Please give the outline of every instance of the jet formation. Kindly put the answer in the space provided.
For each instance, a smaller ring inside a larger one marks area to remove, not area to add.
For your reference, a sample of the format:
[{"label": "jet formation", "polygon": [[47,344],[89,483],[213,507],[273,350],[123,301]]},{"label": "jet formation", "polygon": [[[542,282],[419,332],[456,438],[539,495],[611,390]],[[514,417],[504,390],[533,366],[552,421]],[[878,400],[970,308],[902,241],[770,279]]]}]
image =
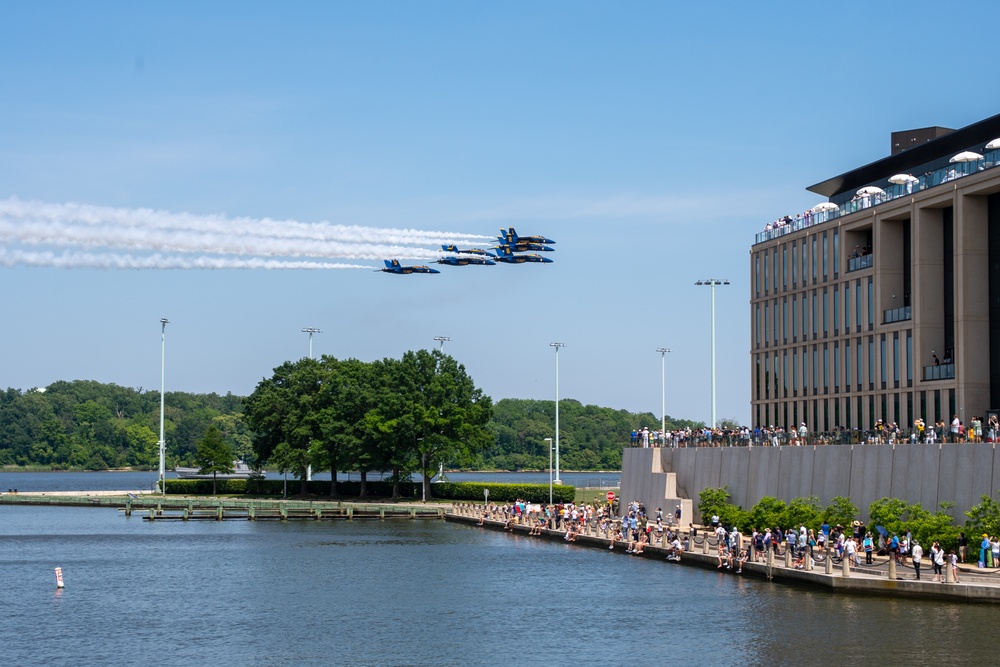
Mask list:
[{"label": "jet formation", "polygon": [[[549,247],[556,242],[543,236],[519,236],[513,227],[505,229],[501,228],[501,234],[496,237],[499,244],[491,247],[494,253],[478,248],[461,249],[454,245],[441,245],[442,251],[449,254],[441,257],[435,263],[450,266],[466,266],[470,265],[493,266],[499,263],[512,264],[535,263],[553,263],[552,259],[541,256],[537,252],[553,252],[555,248]],[[441,273],[425,265],[401,265],[397,259],[384,260],[385,268],[378,271],[399,275],[407,275],[417,273]]]}]

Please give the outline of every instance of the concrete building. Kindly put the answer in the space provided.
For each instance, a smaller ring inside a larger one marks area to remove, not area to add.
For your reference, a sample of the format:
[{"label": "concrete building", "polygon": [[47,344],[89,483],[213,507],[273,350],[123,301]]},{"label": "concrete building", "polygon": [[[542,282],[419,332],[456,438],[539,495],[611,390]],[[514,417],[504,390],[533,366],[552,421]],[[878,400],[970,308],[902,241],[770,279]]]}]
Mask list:
[{"label": "concrete building", "polygon": [[892,155],[809,187],[827,200],[810,211],[771,223],[757,236],[750,253],[752,417],[755,426],[797,426],[804,421],[811,432],[831,431],[839,427],[869,429],[880,419],[907,428],[917,419],[950,421],[956,414],[967,426],[976,415],[986,419],[1000,399],[1000,119],[1000,114],[957,130],[937,127],[892,133]]}]

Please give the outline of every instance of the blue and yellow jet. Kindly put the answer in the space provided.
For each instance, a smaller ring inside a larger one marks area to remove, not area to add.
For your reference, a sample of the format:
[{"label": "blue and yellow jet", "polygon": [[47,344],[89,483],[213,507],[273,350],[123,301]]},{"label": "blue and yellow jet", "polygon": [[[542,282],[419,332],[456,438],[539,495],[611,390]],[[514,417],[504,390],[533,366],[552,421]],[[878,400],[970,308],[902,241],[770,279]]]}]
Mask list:
[{"label": "blue and yellow jet", "polygon": [[385,268],[379,270],[390,274],[407,275],[417,273],[421,273],[436,274],[441,272],[424,265],[413,265],[407,266],[401,265],[397,259],[391,260],[384,260]]},{"label": "blue and yellow jet", "polygon": [[500,245],[497,249],[496,261],[504,263],[517,264],[532,262],[535,263],[551,263],[554,261],[536,254],[517,254],[509,247]]},{"label": "blue and yellow jet", "polygon": [[519,236],[513,226],[506,229],[501,228],[501,236],[508,243],[522,243],[542,245],[550,245],[556,242],[543,236]]},{"label": "blue and yellow jet", "polygon": [[486,256],[493,256],[488,251],[478,248],[460,249],[455,245],[442,245],[441,249],[446,252],[481,255]]}]

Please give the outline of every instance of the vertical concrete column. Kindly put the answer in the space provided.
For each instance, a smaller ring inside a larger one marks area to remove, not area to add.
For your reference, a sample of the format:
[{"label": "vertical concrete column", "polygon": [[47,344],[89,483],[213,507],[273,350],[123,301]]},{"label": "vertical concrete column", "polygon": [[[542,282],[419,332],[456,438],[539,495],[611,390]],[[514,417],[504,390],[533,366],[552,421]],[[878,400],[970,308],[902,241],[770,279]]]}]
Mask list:
[{"label": "vertical concrete column", "polygon": [[890,554],[888,564],[888,579],[893,581],[897,579],[896,564],[894,554]]},{"label": "vertical concrete column", "polygon": [[792,568],[792,556],[791,549],[786,546],[784,554],[784,564],[785,568]]},{"label": "vertical concrete column", "polygon": [[833,571],[832,550],[829,546],[825,546],[825,574],[832,575]]},{"label": "vertical concrete column", "polygon": [[709,540],[706,534],[703,539],[702,548],[702,553],[708,556],[710,547]]},{"label": "vertical concrete column", "polygon": [[774,553],[773,549],[769,548],[766,551],[766,563],[769,568],[773,567],[774,562]]},{"label": "vertical concrete column", "polygon": [[845,579],[850,577],[850,560],[849,556],[845,553],[842,560],[842,575]]},{"label": "vertical concrete column", "polygon": [[813,551],[813,547],[809,546],[806,554],[805,561],[805,570],[810,571],[814,570]]},{"label": "vertical concrete column", "polygon": [[950,556],[946,554],[945,559],[946,562],[944,567],[945,571],[945,583],[955,583],[955,579],[954,574],[950,560]]}]

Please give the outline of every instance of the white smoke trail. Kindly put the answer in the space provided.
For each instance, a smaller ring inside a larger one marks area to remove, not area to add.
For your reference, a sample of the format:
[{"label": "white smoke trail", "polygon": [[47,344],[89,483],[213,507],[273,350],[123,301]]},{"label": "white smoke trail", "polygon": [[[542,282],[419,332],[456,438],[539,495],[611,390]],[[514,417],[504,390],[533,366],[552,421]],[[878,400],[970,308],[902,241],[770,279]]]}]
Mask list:
[{"label": "white smoke trail", "polygon": [[228,218],[222,215],[198,215],[184,212],[180,213],[144,208],[120,208],[74,203],[59,204],[12,198],[0,201],[0,217],[15,221],[46,221],[57,223],[95,225],[111,225],[145,230],[154,229],[184,230],[208,234],[224,234],[228,236],[255,236],[279,239],[304,239],[324,242],[335,241],[351,243],[398,244],[467,244],[494,238],[490,236],[460,234],[438,231],[424,231],[412,229],[384,228],[333,224],[326,222],[307,223],[298,221],[242,217]]},{"label": "white smoke trail", "polygon": [[10,250],[0,248],[0,266],[6,267],[23,266],[75,269],[156,269],[160,270],[183,269],[247,269],[292,270],[373,269],[371,266],[311,261],[289,261],[254,258],[240,259],[232,258],[163,256],[158,254],[146,256],[124,255],[104,253],[69,252],[58,254],[48,251],[32,251]]},{"label": "white smoke trail", "polygon": [[390,257],[405,259],[427,259],[439,256],[437,251],[413,247],[321,241],[302,239],[286,239],[249,236],[235,236],[219,233],[184,232],[103,226],[83,226],[57,222],[40,222],[18,221],[0,218],[0,240],[13,241],[31,245],[43,245],[124,248],[134,250],[226,254],[262,256],[341,258],[374,260]]}]

